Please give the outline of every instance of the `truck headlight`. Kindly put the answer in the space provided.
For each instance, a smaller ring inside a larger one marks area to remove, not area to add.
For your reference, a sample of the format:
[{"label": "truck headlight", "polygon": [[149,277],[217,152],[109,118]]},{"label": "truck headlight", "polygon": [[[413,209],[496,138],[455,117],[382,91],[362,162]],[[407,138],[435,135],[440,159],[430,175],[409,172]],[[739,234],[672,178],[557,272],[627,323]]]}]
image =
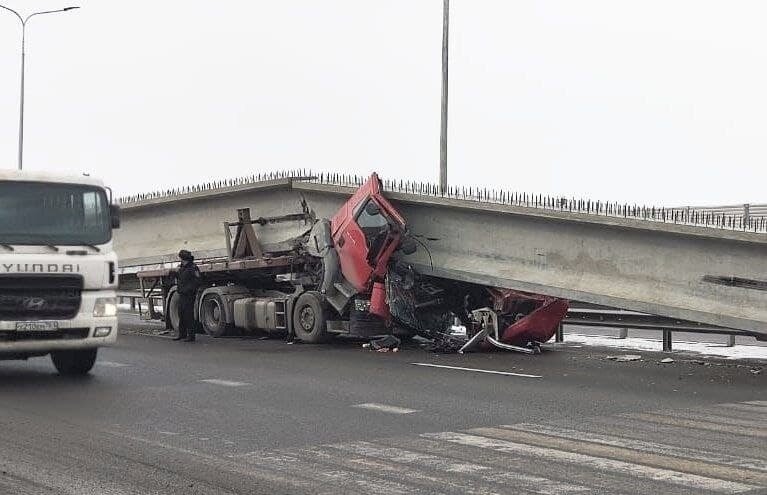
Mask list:
[{"label": "truck headlight", "polygon": [[105,297],[101,298],[97,298],[95,302],[93,314],[94,317],[112,317],[116,316],[117,312],[117,306],[115,297]]}]

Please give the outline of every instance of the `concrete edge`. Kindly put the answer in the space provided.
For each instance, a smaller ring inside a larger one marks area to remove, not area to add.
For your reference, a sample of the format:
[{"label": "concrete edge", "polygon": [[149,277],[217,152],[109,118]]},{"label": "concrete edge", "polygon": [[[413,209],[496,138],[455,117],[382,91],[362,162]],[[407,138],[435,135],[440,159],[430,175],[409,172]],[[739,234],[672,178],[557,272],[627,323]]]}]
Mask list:
[{"label": "concrete edge", "polygon": [[[384,192],[387,198],[407,204],[431,205],[460,210],[465,210],[536,218],[566,223],[577,223],[631,230],[635,230],[729,241],[767,245],[767,234],[744,232],[644,220],[556,211],[468,200],[415,195],[395,192]],[[355,188],[354,187],[294,182],[291,188],[306,191],[322,192],[350,197]]]},{"label": "concrete edge", "polygon": [[169,205],[200,200],[213,199],[231,194],[259,190],[268,190],[285,188],[290,190],[293,179],[278,179],[274,180],[266,181],[203,191],[150,199],[120,205],[122,211],[133,211],[155,206]]}]

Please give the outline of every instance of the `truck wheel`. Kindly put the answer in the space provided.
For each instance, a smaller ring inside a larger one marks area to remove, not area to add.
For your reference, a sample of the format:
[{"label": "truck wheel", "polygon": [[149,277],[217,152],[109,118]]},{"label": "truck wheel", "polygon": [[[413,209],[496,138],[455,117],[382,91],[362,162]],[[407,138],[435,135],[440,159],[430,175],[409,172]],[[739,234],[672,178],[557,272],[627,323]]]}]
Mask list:
[{"label": "truck wheel", "polygon": [[294,306],[293,319],[293,326],[296,337],[303,342],[312,344],[324,342],[327,338],[326,323],[326,317],[320,296],[317,292],[304,292],[297,300]]},{"label": "truck wheel", "polygon": [[205,332],[212,337],[217,338],[225,335],[231,330],[232,326],[226,322],[226,316],[224,302],[218,294],[212,293],[204,296],[200,304],[200,318],[202,327]]},{"label": "truck wheel", "polygon": [[180,297],[175,290],[170,297],[168,303],[168,307],[166,312],[170,325],[171,329],[178,335],[180,324]]},{"label": "truck wheel", "polygon": [[83,349],[56,351],[51,353],[51,359],[59,374],[69,376],[80,376],[89,373],[95,363],[97,356],[97,347],[90,349]]}]

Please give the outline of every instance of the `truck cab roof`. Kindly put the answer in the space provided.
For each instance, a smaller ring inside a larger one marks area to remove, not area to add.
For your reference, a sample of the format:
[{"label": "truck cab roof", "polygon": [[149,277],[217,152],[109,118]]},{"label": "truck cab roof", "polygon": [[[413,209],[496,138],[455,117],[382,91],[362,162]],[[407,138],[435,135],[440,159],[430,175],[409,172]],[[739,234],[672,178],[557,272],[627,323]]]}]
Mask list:
[{"label": "truck cab roof", "polygon": [[81,175],[39,171],[0,170],[0,181],[38,182],[89,185],[93,186],[104,187],[104,184],[102,180],[82,174]]}]

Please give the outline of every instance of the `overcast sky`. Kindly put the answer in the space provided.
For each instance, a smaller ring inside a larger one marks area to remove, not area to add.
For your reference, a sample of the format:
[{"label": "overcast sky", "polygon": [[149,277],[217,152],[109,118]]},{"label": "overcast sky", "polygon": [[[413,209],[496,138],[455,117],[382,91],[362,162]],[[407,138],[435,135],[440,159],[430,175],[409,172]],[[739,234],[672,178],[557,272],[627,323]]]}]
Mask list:
[{"label": "overcast sky", "polygon": [[[27,28],[25,169],[83,171],[103,177],[120,195],[272,170],[304,168],[434,181],[438,179],[442,0],[250,0],[246,1],[148,0],[0,0],[22,13],[80,4],[81,10],[32,18]],[[739,0],[452,0],[449,183],[497,186],[520,191],[664,205],[767,203],[767,2]],[[0,10],[0,169],[17,167],[20,24],[10,13]]]}]

